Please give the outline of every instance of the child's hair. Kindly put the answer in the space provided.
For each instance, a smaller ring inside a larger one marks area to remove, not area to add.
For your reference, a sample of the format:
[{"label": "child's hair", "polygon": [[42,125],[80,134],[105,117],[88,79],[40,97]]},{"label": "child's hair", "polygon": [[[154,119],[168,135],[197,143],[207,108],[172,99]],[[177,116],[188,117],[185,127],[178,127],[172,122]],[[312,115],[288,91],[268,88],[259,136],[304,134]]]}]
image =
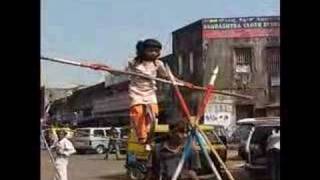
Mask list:
[{"label": "child's hair", "polygon": [[158,48],[160,50],[162,49],[162,45],[161,44],[158,40],[152,39],[146,39],[143,43],[143,47],[146,48]]},{"label": "child's hair", "polygon": [[143,41],[141,41],[141,40],[137,42],[136,47],[136,54],[135,61],[139,63],[140,63],[144,54],[145,47],[146,48],[157,48],[161,50],[162,48],[162,46],[160,42],[154,39],[147,39]]},{"label": "child's hair", "polygon": [[137,59],[143,56],[144,46],[143,48],[144,44],[143,46],[143,41],[138,41],[136,45],[136,58],[134,59]]}]

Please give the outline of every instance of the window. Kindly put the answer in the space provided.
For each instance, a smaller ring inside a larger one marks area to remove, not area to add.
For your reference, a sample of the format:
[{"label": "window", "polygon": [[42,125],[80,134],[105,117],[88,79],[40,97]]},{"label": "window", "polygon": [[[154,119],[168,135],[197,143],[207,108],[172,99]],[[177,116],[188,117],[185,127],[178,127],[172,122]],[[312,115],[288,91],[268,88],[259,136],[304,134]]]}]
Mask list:
[{"label": "window", "polygon": [[88,129],[78,129],[75,134],[76,137],[88,137],[90,134],[90,130]]},{"label": "window", "polygon": [[106,135],[110,137],[111,136],[119,137],[118,136],[119,134],[118,130],[114,130],[112,133],[112,129],[108,129],[110,130],[106,130]]},{"label": "window", "polygon": [[240,140],[245,141],[247,140],[250,134],[251,129],[252,127],[248,125],[241,125],[243,126],[238,126],[238,130],[237,128],[236,132],[237,130],[236,134],[239,135]]},{"label": "window", "polygon": [[272,76],[279,76],[280,74],[280,48],[278,47],[268,47],[267,49],[266,47],[267,64],[268,73]]},{"label": "window", "polygon": [[252,58],[253,58],[252,52],[252,48],[235,48],[234,51],[235,58],[235,62],[236,68],[235,68],[237,73],[250,73],[251,71]]},{"label": "window", "polygon": [[236,115],[237,119],[250,118],[252,118],[254,113],[254,106],[252,105],[236,105]]},{"label": "window", "polygon": [[94,137],[104,137],[104,131],[102,130],[94,130]]},{"label": "window", "polygon": [[267,48],[266,49],[266,59],[267,71],[269,75],[271,82],[271,86],[279,86],[280,84],[280,48],[278,47],[269,47]]},{"label": "window", "polygon": [[190,73],[193,73],[194,69],[194,65],[193,52],[190,52],[189,57],[189,67]]},{"label": "window", "polygon": [[91,109],[86,109],[84,110],[83,111],[83,117],[88,117],[92,115],[92,113]]},{"label": "window", "polygon": [[266,117],[267,116],[266,113],[267,115],[266,110],[265,108],[260,108],[262,109],[255,109],[254,116],[257,117]]},{"label": "window", "polygon": [[271,126],[265,126],[260,127],[256,127],[256,129],[253,134],[252,137],[251,143],[253,144],[257,144],[265,142],[270,135],[271,135],[272,131],[275,127]]},{"label": "window", "polygon": [[107,136],[111,136],[111,131],[109,130],[105,130],[106,137]]},{"label": "window", "polygon": [[181,75],[182,75],[183,71],[183,60],[181,55],[179,55],[178,58],[178,74]]}]

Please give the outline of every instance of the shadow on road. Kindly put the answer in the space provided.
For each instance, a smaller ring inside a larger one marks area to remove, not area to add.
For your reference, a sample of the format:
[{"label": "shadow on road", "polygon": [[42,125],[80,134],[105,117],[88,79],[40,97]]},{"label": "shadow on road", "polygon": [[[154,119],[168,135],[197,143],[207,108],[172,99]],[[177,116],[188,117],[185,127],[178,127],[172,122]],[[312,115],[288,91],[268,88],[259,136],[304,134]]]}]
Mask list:
[{"label": "shadow on road", "polygon": [[122,174],[122,173],[120,174],[116,174],[104,176],[99,176],[98,178],[102,180],[129,180],[129,178],[125,175],[127,174]]}]

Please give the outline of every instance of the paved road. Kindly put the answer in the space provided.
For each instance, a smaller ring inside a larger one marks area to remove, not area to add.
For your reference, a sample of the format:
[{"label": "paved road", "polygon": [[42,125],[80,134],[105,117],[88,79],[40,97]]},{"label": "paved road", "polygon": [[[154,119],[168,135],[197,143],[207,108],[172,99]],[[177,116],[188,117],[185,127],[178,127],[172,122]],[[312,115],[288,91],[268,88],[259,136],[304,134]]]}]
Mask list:
[{"label": "paved road", "polygon": [[[89,154],[85,155],[76,155],[71,156],[69,167],[68,165],[69,180],[127,180],[125,173],[126,171],[124,167],[125,160],[115,160],[115,156],[111,155],[109,160],[104,160],[104,155]],[[237,158],[236,152],[233,151],[229,152],[227,165],[234,176],[236,180],[267,180],[266,178],[261,176],[253,178],[249,176],[247,172],[243,168],[243,161]],[[41,155],[41,180],[52,180],[53,175],[54,171],[52,164],[50,163],[48,153],[42,150]]]},{"label": "paved road", "polygon": [[[124,161],[115,160],[115,158],[111,155],[109,161],[102,159],[105,157],[102,155],[91,154],[87,155],[76,155],[71,156],[69,163],[68,170],[68,174],[69,180],[125,180],[125,174]],[[54,168],[50,162],[49,157],[47,152],[43,151],[41,153],[41,180],[53,180]]]}]

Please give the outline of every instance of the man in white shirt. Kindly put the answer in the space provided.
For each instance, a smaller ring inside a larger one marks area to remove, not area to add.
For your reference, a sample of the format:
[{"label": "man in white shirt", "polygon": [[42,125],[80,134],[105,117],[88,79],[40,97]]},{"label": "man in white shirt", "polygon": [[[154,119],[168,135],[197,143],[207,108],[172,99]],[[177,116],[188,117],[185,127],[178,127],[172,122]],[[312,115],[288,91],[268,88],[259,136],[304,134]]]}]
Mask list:
[{"label": "man in white shirt", "polygon": [[56,169],[57,171],[55,175],[54,180],[67,180],[67,170],[68,160],[71,154],[74,154],[76,151],[72,143],[66,138],[67,132],[66,132],[62,130],[61,131],[57,131],[58,138],[58,142],[57,140],[52,147],[53,148],[54,148],[56,153],[55,162]]},{"label": "man in white shirt", "polygon": [[269,164],[269,169],[271,173],[272,179],[273,180],[280,180],[280,131],[279,127],[272,131],[272,133],[267,140],[267,146],[266,148],[268,156]]}]

